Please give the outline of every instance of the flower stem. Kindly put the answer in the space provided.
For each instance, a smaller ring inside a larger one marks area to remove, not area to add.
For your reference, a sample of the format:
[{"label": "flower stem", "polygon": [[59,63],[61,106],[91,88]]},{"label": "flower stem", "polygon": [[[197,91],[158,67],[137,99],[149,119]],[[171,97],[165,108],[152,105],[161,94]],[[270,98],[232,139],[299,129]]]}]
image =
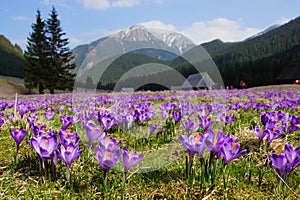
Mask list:
[{"label": "flower stem", "polygon": [[122,189],[125,190],[126,182],[127,173],[128,172],[124,171],[123,180]]},{"label": "flower stem", "polygon": [[68,182],[70,182],[70,171],[69,167],[66,167],[66,177]]},{"label": "flower stem", "polygon": [[45,183],[48,176],[47,175],[47,169],[48,163],[47,165],[47,160],[46,159],[42,161],[44,172],[44,181]]},{"label": "flower stem", "polygon": [[104,190],[106,193],[107,189],[107,171],[104,171],[103,180],[103,184]]},{"label": "flower stem", "polygon": [[17,145],[16,150],[15,160],[15,164],[19,163],[18,162],[18,155],[19,149],[19,145]]}]

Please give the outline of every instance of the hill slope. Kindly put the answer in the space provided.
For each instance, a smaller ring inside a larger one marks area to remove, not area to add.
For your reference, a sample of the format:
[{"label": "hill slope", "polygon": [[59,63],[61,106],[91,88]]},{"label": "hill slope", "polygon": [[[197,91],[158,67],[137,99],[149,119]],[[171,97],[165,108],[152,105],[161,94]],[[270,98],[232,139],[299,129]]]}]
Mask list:
[{"label": "hill slope", "polygon": [[0,35],[0,75],[10,76],[17,77],[22,77],[22,70],[24,62],[24,59],[23,54],[21,48],[17,45],[12,45],[10,41],[5,37],[2,35]]},{"label": "hill slope", "polygon": [[13,77],[1,76],[0,77],[0,96],[2,97],[6,97],[15,95],[15,93],[22,94],[27,94],[28,92],[28,91],[24,86],[23,80],[18,78]]},{"label": "hill slope", "polygon": [[[251,39],[236,43],[224,43],[220,40],[216,40],[209,43],[203,44],[203,46],[210,54],[220,71],[225,85],[233,85],[237,87],[241,80],[245,80],[248,84],[250,86],[273,84],[277,83],[276,79],[281,72],[292,61],[300,56],[300,16],[288,23],[252,39]],[[175,68],[186,74],[190,74],[194,73],[194,69],[185,63],[180,63]]]}]

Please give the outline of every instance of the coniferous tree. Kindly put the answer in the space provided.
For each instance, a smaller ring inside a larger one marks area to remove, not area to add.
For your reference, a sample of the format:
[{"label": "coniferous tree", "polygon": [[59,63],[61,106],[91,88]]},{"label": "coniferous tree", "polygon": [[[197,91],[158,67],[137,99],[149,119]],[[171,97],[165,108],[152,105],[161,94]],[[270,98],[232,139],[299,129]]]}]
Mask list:
[{"label": "coniferous tree", "polygon": [[72,73],[72,71],[75,67],[75,64],[71,64],[70,62],[72,59],[72,53],[67,46],[69,42],[67,38],[63,38],[67,33],[63,32],[57,12],[53,6],[49,18],[47,21],[47,37],[50,47],[50,63],[49,68],[50,76],[48,76],[47,83],[46,87],[50,90],[50,93],[54,94],[54,89],[63,90],[67,89],[72,90],[75,74]]},{"label": "coniferous tree", "polygon": [[27,39],[28,40],[27,49],[24,54],[26,61],[23,70],[23,76],[25,85],[30,91],[34,88],[38,87],[39,93],[43,93],[44,88],[46,84],[45,79],[48,75],[47,69],[48,65],[48,47],[49,47],[46,36],[46,24],[42,18],[41,19],[41,14],[39,10],[37,10],[36,21],[32,26],[32,32]]}]

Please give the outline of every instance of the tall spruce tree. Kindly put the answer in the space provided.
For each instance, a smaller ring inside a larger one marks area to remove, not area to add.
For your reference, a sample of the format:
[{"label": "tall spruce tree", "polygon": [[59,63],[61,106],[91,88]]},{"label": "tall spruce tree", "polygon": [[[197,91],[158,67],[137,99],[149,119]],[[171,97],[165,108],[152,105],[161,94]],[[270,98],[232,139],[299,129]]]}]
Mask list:
[{"label": "tall spruce tree", "polygon": [[72,53],[67,46],[69,43],[67,38],[62,38],[67,34],[62,30],[61,26],[56,9],[53,6],[49,17],[47,21],[47,39],[49,43],[50,47],[50,64],[49,66],[50,76],[48,76],[47,81],[46,87],[49,89],[51,94],[53,94],[55,89],[62,90],[69,89],[67,90],[72,90],[75,74],[72,73],[72,70],[76,67],[75,64],[71,64],[72,57]]},{"label": "tall spruce tree", "polygon": [[27,49],[24,54],[26,61],[23,70],[23,75],[25,86],[29,89],[30,93],[32,89],[38,87],[39,93],[43,93],[44,88],[46,84],[46,78],[48,75],[47,66],[48,68],[48,59],[49,47],[46,36],[46,22],[42,19],[41,14],[39,10],[37,10],[36,21],[32,26],[32,32],[27,39]]}]

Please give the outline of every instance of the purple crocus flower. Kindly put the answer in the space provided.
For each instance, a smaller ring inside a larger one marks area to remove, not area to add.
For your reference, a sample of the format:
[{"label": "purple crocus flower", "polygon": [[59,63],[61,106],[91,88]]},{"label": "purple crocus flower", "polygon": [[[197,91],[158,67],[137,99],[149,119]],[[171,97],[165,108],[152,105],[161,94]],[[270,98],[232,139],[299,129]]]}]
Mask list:
[{"label": "purple crocus flower", "polygon": [[206,147],[203,141],[204,140],[204,136],[200,133],[193,133],[193,134],[189,136],[183,135],[180,136],[180,139],[181,143],[186,150],[188,151],[189,159],[188,161],[186,171],[188,177],[190,172],[191,169],[194,156],[197,153],[199,155],[201,163],[203,160],[203,153]]},{"label": "purple crocus flower", "polygon": [[261,122],[265,127],[266,125],[269,121],[269,117],[267,113],[263,113],[262,115],[261,113]]},{"label": "purple crocus flower", "polygon": [[86,134],[88,139],[89,146],[92,146],[95,140],[102,140],[104,138],[105,134],[103,131],[101,131],[99,126],[96,126],[94,122],[92,121],[88,121],[85,125],[86,130]]},{"label": "purple crocus flower", "polygon": [[22,128],[18,129],[11,129],[10,132],[11,135],[15,141],[17,145],[16,148],[16,161],[17,163],[18,155],[19,147],[21,143],[26,135],[26,130]]},{"label": "purple crocus flower", "polygon": [[207,148],[212,154],[212,155],[217,157],[217,160],[220,156],[221,152],[221,147],[223,146],[224,142],[224,135],[222,131],[220,130],[215,130],[215,132],[214,132],[210,129],[208,129],[207,132],[206,136],[204,140],[204,142]]},{"label": "purple crocus flower", "polygon": [[71,144],[75,145],[73,146],[78,146],[80,142],[80,138],[77,133],[72,131],[73,130],[68,129],[64,130],[66,129],[60,129],[59,134],[60,141],[61,145],[62,145],[66,148]]},{"label": "purple crocus flower", "polygon": [[292,145],[286,144],[284,149],[285,149],[286,158],[287,158],[289,164],[286,171],[287,175],[289,175],[289,173],[295,169],[299,166],[300,166],[300,146],[294,149],[293,149]]},{"label": "purple crocus flower", "polygon": [[180,136],[180,139],[181,143],[183,146],[188,152],[190,158],[192,159],[196,153],[198,154],[201,159],[203,154],[203,153],[206,147],[204,143],[203,144],[204,136],[200,133],[193,133],[193,134],[189,136],[183,135]]},{"label": "purple crocus flower", "polygon": [[1,116],[0,119],[0,128],[5,122],[5,121]]},{"label": "purple crocus flower", "polygon": [[128,151],[127,147],[124,147],[122,150],[122,161],[124,168],[125,173],[128,172],[129,169],[140,162],[144,156],[144,153],[142,153],[139,155],[137,155],[135,150],[133,150],[129,152]]},{"label": "purple crocus flower", "polygon": [[14,117],[14,113],[11,113],[11,114],[7,116],[7,118],[10,122],[11,121],[13,120],[15,116]]},{"label": "purple crocus flower", "polygon": [[211,126],[213,122],[212,121],[208,116],[199,116],[200,126],[201,127],[203,128],[204,132],[206,132],[210,126]]},{"label": "purple crocus flower", "polygon": [[21,117],[22,119],[24,115],[28,110],[26,106],[25,104],[24,106],[23,102],[21,105],[20,103],[17,107],[17,109]]},{"label": "purple crocus flower", "polygon": [[36,113],[32,114],[27,117],[27,122],[28,122],[31,129],[32,129],[33,126],[34,128],[34,124],[37,120],[37,118]]},{"label": "purple crocus flower", "polygon": [[33,149],[37,152],[40,157],[44,160],[51,159],[49,158],[55,159],[55,155],[54,154],[57,149],[58,145],[57,139],[55,135],[49,134],[48,136],[44,135],[40,137],[32,137],[29,141],[29,143]]},{"label": "purple crocus flower", "polygon": [[104,180],[106,180],[106,175],[109,170],[113,167],[119,158],[120,156],[120,149],[115,149],[111,151],[107,150],[97,147],[96,146],[95,153],[96,157],[100,165],[104,172]]},{"label": "purple crocus flower", "polygon": [[1,111],[5,110],[8,106],[8,103],[4,102],[1,102],[0,105],[0,111]]},{"label": "purple crocus flower", "polygon": [[39,136],[44,135],[45,132],[46,134],[46,126],[44,125],[38,124],[36,125],[32,124],[31,129],[33,133],[35,136],[36,137],[41,137]]},{"label": "purple crocus flower", "polygon": [[255,126],[252,130],[252,131],[258,138],[260,142],[261,142],[268,132],[262,129],[257,126]]},{"label": "purple crocus flower", "polygon": [[189,135],[196,131],[199,127],[199,123],[198,125],[195,121],[188,119],[190,120],[184,120],[181,122],[186,131]]},{"label": "purple crocus flower", "polygon": [[234,116],[230,116],[226,115],[223,120],[224,120],[225,126],[226,126],[230,123],[234,121]]},{"label": "purple crocus flower", "polygon": [[157,129],[157,125],[151,124],[150,125],[149,130],[150,128],[149,135],[146,137],[149,137],[154,134],[155,130]]},{"label": "purple crocus flower", "polygon": [[285,146],[285,153],[277,154],[269,154],[269,156],[271,163],[271,167],[275,168],[275,169],[282,179],[285,173],[287,177],[294,169],[295,169],[300,166],[300,147],[298,147],[294,149],[293,148],[291,145],[287,144]]},{"label": "purple crocus flower", "polygon": [[138,108],[140,109],[136,109],[134,112],[134,119],[137,119],[140,123],[144,123],[146,121],[150,120],[153,114],[147,109],[143,108],[143,109]]},{"label": "purple crocus flower", "polygon": [[117,140],[109,135],[108,135],[101,140],[99,140],[99,144],[100,148],[106,151],[113,151],[117,149],[119,149],[121,142],[120,140],[117,144]]},{"label": "purple crocus flower", "polygon": [[20,145],[26,135],[26,130],[22,128],[18,129],[11,129],[10,132],[11,135],[15,141],[18,147]]},{"label": "purple crocus flower", "polygon": [[300,128],[296,125],[300,123],[300,118],[298,118],[294,116],[292,116],[290,121],[289,132],[291,133],[299,129]]},{"label": "purple crocus flower", "polygon": [[62,115],[61,115],[60,119],[62,126],[63,129],[66,129],[74,123],[74,117],[72,116],[67,116],[64,114]]},{"label": "purple crocus flower", "polygon": [[240,144],[233,141],[231,142],[226,142],[221,148],[221,154],[224,160],[224,166],[229,162],[232,160],[236,159],[240,157],[246,153],[247,151],[248,150],[243,150],[239,152],[240,146]]},{"label": "purple crocus flower", "polygon": [[116,124],[113,116],[111,113],[105,112],[104,113],[98,112],[98,120],[100,124],[103,128],[103,129],[105,132],[109,130],[110,129],[111,129],[115,128]]},{"label": "purple crocus flower", "polygon": [[177,123],[182,119],[182,115],[180,111],[174,111],[172,114],[172,116],[175,121],[175,123]]},{"label": "purple crocus flower", "polygon": [[64,106],[62,105],[58,107],[59,112],[62,112],[64,110]]},{"label": "purple crocus flower", "polygon": [[271,163],[272,168],[276,168],[275,169],[281,178],[283,178],[284,174],[286,170],[287,164],[287,159],[285,155],[285,154],[280,153],[282,154],[276,155],[278,154],[273,154],[269,155],[269,156]]},{"label": "purple crocus flower", "polygon": [[285,130],[285,126],[282,126],[276,129],[276,128],[269,129],[265,129],[266,133],[267,141],[268,144],[272,142],[274,140],[284,136],[284,134],[282,134],[283,130]]},{"label": "purple crocus flower", "polygon": [[282,121],[280,122],[284,125],[286,125],[291,118],[291,115],[288,113],[284,113],[281,111],[280,110],[277,114],[278,118],[278,121]]},{"label": "purple crocus flower", "polygon": [[66,147],[63,145],[60,146],[60,150],[57,151],[57,154],[60,159],[66,164],[67,168],[70,168],[71,164],[81,155],[82,151],[83,150],[80,150],[78,146],[77,146],[72,143],[71,143]]},{"label": "purple crocus flower", "polygon": [[166,119],[169,118],[170,115],[169,114],[167,111],[164,110],[160,112],[160,113],[162,117],[162,118]]},{"label": "purple crocus flower", "polygon": [[54,118],[56,114],[55,115],[55,111],[54,113],[53,111],[48,109],[47,112],[46,110],[44,114],[47,120],[50,120]]}]

